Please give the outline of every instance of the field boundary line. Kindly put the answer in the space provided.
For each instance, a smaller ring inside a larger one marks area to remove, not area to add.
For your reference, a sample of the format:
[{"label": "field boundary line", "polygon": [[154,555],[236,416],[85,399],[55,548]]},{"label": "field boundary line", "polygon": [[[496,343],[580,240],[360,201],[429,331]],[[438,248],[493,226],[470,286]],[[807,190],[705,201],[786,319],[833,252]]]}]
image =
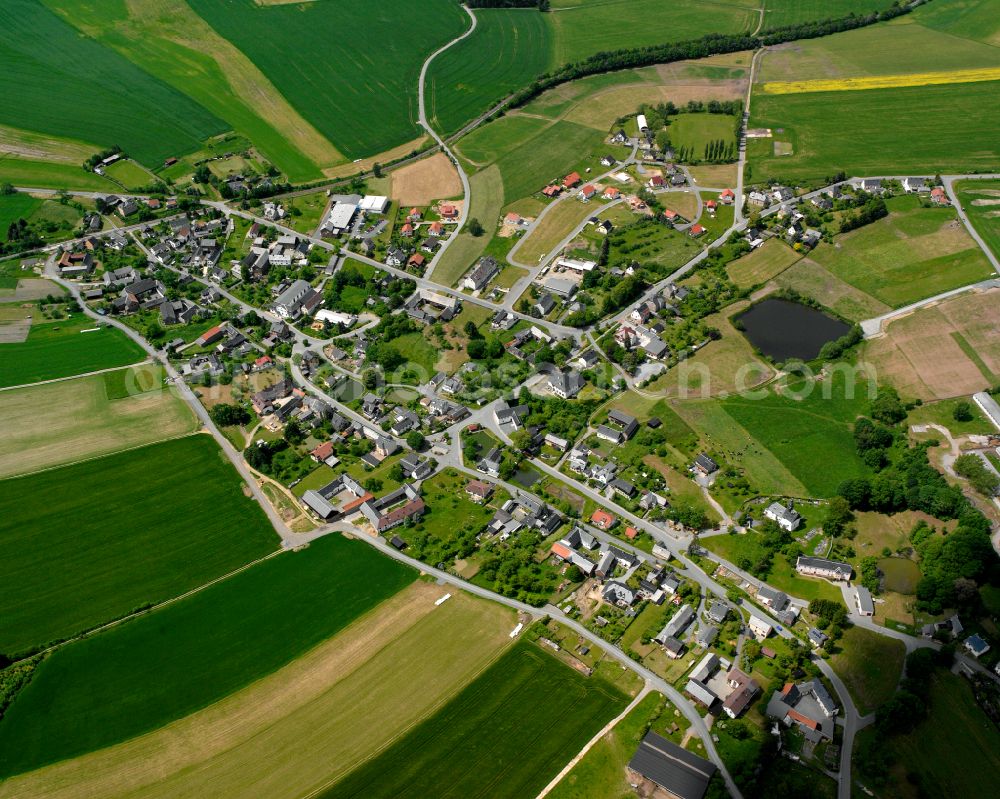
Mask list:
[{"label": "field boundary line", "polygon": [[544,799],[579,762],[585,757],[588,752],[608,734],[635,709],[638,705],[653,689],[649,682],[645,681],[643,687],[630,704],[616,717],[609,722],[588,741],[577,755],[573,757],[547,786],[537,795],[536,799]]},{"label": "field boundary line", "polygon": [[74,375],[11,386],[0,387],[0,392],[6,391],[10,391],[78,379],[84,378],[121,370],[128,369],[148,363],[155,363],[152,357],[146,356],[143,360],[130,364],[114,367],[110,367]]},{"label": "field boundary line", "polygon": [[[304,795],[301,799],[314,799],[334,786],[346,777],[363,766],[395,744],[414,728],[434,715],[498,661],[515,642],[505,641],[494,655],[462,685],[458,687],[455,691],[444,696],[432,706],[427,714],[415,720],[401,729],[390,739],[377,749],[361,760],[348,766],[327,782],[309,793]],[[380,651],[386,648],[391,644],[386,644]],[[487,599],[490,603],[494,601]]]},{"label": "field boundary line", "polygon": [[181,594],[145,608],[131,612],[127,615],[75,635],[21,659],[25,660],[41,655],[47,655],[67,645],[111,629],[135,618],[155,612],[165,607],[190,597],[214,585],[230,578],[279,554],[292,550],[280,547],[275,550],[243,565],[202,585],[196,587]]},{"label": "field boundary line", "polygon": [[853,77],[837,79],[816,79],[796,81],[779,81],[762,83],[762,91],[766,94],[775,95],[846,91],[860,91],[893,88],[904,88],[934,85],[948,85],[958,83],[987,82],[1000,80],[1000,67],[986,67],[955,70]]}]

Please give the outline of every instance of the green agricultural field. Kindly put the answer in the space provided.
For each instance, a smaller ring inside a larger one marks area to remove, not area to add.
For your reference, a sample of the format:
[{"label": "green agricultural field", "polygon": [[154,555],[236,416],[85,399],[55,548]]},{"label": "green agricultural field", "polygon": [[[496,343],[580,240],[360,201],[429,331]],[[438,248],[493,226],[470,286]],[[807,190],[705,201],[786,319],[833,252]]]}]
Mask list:
[{"label": "green agricultural field", "polygon": [[764,0],[760,3],[764,10],[764,21],[761,29],[776,28],[816,20],[846,16],[852,13],[861,14],[882,9],[885,5],[879,0]]},{"label": "green agricultural field", "polygon": [[[930,72],[997,67],[995,48],[969,38],[949,35],[915,23],[919,15],[912,14],[887,25],[874,25],[819,38],[799,40],[768,51],[759,64],[758,85],[776,81],[795,81],[883,75],[905,76]],[[799,0],[788,0],[790,6],[800,6]],[[954,7],[954,2],[937,8]],[[881,6],[880,0],[872,0]]]},{"label": "green agricultural field", "polygon": [[888,200],[889,216],[836,238],[834,245],[820,244],[809,257],[839,278],[887,305],[898,307],[949,290],[987,279],[995,273],[982,252],[959,222],[953,208],[924,208],[915,196],[903,196]]},{"label": "green agricultural field", "polygon": [[962,206],[973,226],[996,257],[1000,259],[1000,181],[960,181],[955,184],[955,191]]},{"label": "green agricultural field", "polygon": [[81,168],[79,164],[43,161],[10,157],[0,157],[0,182],[9,183],[16,186],[35,188],[90,190],[112,192],[117,188],[115,184],[103,177]]},{"label": "green agricultural field", "polygon": [[[651,692],[611,731],[607,734],[566,774],[549,795],[554,799],[631,799],[636,795],[626,777],[626,767],[644,736],[651,720],[656,716],[663,703],[662,695]],[[656,608],[651,603],[648,608]]]},{"label": "green agricultural field", "polygon": [[27,340],[19,343],[0,343],[0,388],[65,377],[102,369],[128,365],[143,360],[146,355],[139,346],[117,329],[107,326],[94,331],[95,322],[78,312],[65,320],[39,322],[32,325]]},{"label": "green agricultural field", "polygon": [[368,545],[333,535],[315,541],[302,551],[283,553],[155,612],[60,649],[46,659],[0,721],[0,776],[6,777],[127,740],[188,715],[283,667],[416,579],[416,572],[380,555]]},{"label": "green agricultural field", "polygon": [[0,43],[5,53],[5,98],[0,115],[0,123],[27,130],[91,141],[107,146],[118,144],[142,162],[159,163],[167,157],[196,150],[204,138],[222,132],[226,125],[202,106],[140,69],[122,56],[80,33],[37,0],[9,0],[0,7]]},{"label": "green agricultural field", "polygon": [[482,167],[492,163],[506,153],[517,148],[525,141],[538,134],[550,125],[545,120],[512,113],[480,127],[461,138],[457,148],[460,155],[473,165]]},{"label": "green agricultural field", "polygon": [[[980,170],[989,171],[1000,167],[1000,143],[994,134],[1000,125],[1000,104],[995,103],[1000,81],[898,88],[792,94],[755,93],[750,126],[784,130],[773,139],[752,139],[747,148],[753,178],[819,182],[840,170],[852,175],[961,173]],[[790,142],[793,152],[789,155],[774,156],[774,142]],[[962,125],[941,125],[941,119],[962,119]],[[886,118],[894,120],[892,125],[885,125]],[[848,118],[851,124],[840,124]]]},{"label": "green agricultural field", "polygon": [[[753,437],[745,446],[752,447],[754,441],[771,452],[806,488],[813,497],[830,497],[844,480],[867,474],[868,470],[855,451],[852,429],[854,420],[867,410],[866,383],[849,387],[856,395],[848,399],[844,378],[832,382],[814,383],[808,397],[801,400],[770,390],[763,399],[733,395],[721,401],[722,409]],[[816,469],[817,462],[825,465],[823,469]]]},{"label": "green agricultural field", "polygon": [[451,0],[425,0],[419,4],[401,0],[386,0],[374,4],[365,0],[338,0],[335,12],[329,2],[260,5],[252,0],[191,0],[190,6],[222,37],[240,49],[300,114],[350,159],[374,154],[417,138],[417,86],[420,69],[426,56],[468,28],[468,16]]},{"label": "green agricultural field", "polygon": [[756,26],[758,17],[755,9],[735,2],[714,3],[709,14],[698,0],[677,0],[668,4],[655,0],[555,0],[546,16],[553,31],[557,64],[576,61],[600,51],[639,47],[698,38],[710,33],[731,33],[748,32]]},{"label": "green agricultural field", "polygon": [[476,11],[478,22],[475,32],[469,37],[440,55],[433,61],[428,73],[429,106],[432,122],[438,130],[449,132],[456,130],[505,96],[529,83],[552,66],[552,50],[550,32],[546,16],[532,9],[481,9]]},{"label": "green agricultural field", "polygon": [[358,797],[422,797],[440,794],[441,786],[447,785],[449,795],[467,797],[523,797],[536,795],[599,728],[626,705],[627,699],[620,691],[597,677],[586,678],[532,644],[522,640],[435,714],[319,796],[323,799]]},{"label": "green agricultural field", "polygon": [[17,652],[69,636],[121,616],[144,604],[163,601],[198,586],[276,548],[278,542],[266,517],[256,504],[244,495],[242,483],[209,436],[195,435],[0,482],[0,540],[3,548],[0,610],[5,621],[0,636],[0,651]]},{"label": "green agricultural field", "polygon": [[873,712],[892,697],[902,672],[906,650],[903,642],[857,626],[848,628],[837,642],[838,653],[830,659],[830,664],[845,683],[861,715]]},{"label": "green agricultural field", "polygon": [[950,34],[957,38],[977,40],[995,47],[1000,41],[1000,18],[995,0],[954,0],[952,2],[919,8],[912,18],[914,21],[933,29]]},{"label": "green agricultural field", "polygon": [[[48,4],[71,25],[113,49],[146,71],[194,99],[237,131],[251,139],[256,147],[293,180],[315,179],[321,176],[321,169],[345,161],[343,157],[314,127],[310,126],[246,56],[212,29],[184,0],[132,0],[115,8],[79,0],[46,0]],[[182,162],[162,176],[177,179],[187,174]]]}]

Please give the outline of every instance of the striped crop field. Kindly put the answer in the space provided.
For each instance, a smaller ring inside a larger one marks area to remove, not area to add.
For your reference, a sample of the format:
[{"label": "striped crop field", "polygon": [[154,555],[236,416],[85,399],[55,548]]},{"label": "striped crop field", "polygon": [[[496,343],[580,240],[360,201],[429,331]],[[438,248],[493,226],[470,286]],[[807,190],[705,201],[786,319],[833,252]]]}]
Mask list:
[{"label": "striped crop field", "polygon": [[820,92],[865,90],[992,81],[1000,79],[1000,67],[889,75],[866,76],[837,79],[818,79],[799,81],[768,82],[763,84],[763,91],[768,94],[796,94]]}]

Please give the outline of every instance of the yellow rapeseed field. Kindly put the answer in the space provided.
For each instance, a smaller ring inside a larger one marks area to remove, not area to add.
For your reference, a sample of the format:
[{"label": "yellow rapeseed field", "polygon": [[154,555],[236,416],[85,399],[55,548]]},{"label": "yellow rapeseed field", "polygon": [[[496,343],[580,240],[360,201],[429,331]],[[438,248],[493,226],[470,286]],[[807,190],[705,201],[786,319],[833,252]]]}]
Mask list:
[{"label": "yellow rapeseed field", "polygon": [[869,76],[835,79],[819,79],[798,81],[768,82],[763,85],[764,92],[770,94],[788,94],[879,89],[1000,80],[1000,67],[989,67],[985,68],[892,75]]}]

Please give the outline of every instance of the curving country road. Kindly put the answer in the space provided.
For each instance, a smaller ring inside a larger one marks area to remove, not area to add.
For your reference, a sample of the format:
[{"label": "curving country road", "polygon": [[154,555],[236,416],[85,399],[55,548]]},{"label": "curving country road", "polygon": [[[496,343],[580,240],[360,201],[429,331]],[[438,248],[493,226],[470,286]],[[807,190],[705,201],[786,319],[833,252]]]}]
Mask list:
[{"label": "curving country road", "polygon": [[464,197],[457,225],[453,233],[441,243],[441,246],[430,262],[425,272],[425,278],[429,280],[441,258],[463,228],[467,220],[471,203],[471,190],[469,180],[461,164],[447,144],[435,130],[427,118],[425,94],[427,72],[430,64],[437,56],[471,35],[477,27],[478,20],[474,12],[466,5],[461,6],[471,18],[471,26],[462,34],[444,45],[430,55],[425,61],[421,69],[418,86],[418,121],[453,163],[458,173],[463,186]]}]

